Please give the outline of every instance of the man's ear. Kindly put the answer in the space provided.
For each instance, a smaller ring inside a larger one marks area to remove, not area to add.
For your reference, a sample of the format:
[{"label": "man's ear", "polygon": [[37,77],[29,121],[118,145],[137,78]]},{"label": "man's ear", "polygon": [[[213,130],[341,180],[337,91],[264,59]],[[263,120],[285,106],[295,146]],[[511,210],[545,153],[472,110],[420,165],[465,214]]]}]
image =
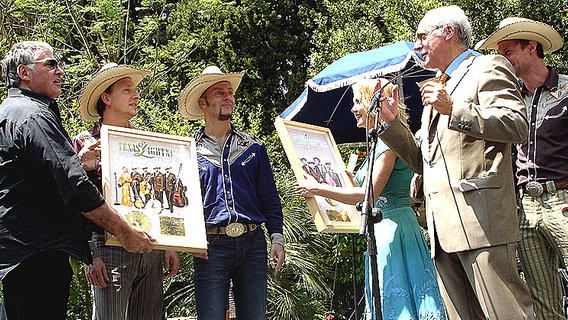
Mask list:
[{"label": "man's ear", "polygon": [[20,79],[25,82],[29,82],[31,80],[31,76],[32,70],[23,64],[20,64],[18,67],[17,72]]},{"label": "man's ear", "polygon": [[203,110],[206,106],[207,104],[205,98],[200,97],[197,101],[199,106],[200,106],[201,110]]},{"label": "man's ear", "polygon": [[452,38],[454,36],[455,32],[455,28],[452,26],[446,26],[444,29],[445,35],[445,39],[448,40]]},{"label": "man's ear", "polygon": [[106,105],[110,105],[111,103],[110,97],[109,97],[108,93],[104,92],[100,95],[101,99]]},{"label": "man's ear", "polygon": [[536,52],[537,46],[538,45],[536,41],[532,40],[530,41],[529,42],[527,48],[529,51],[530,52],[534,52],[532,51]]}]

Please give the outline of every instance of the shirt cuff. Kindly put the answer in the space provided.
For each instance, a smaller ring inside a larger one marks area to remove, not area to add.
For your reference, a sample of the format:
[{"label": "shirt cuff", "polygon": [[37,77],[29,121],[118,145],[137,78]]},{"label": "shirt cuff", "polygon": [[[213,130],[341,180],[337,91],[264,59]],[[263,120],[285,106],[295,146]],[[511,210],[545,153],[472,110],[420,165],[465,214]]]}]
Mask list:
[{"label": "shirt cuff", "polygon": [[100,253],[98,251],[97,245],[92,241],[90,241],[88,242],[92,257],[100,257]]},{"label": "shirt cuff", "polygon": [[283,235],[279,233],[272,233],[270,237],[272,245],[277,244],[278,244],[282,246],[283,247],[285,247],[285,239]]},{"label": "shirt cuff", "polygon": [[105,242],[104,233],[92,232],[92,234],[91,238],[88,242],[92,257],[100,257],[100,255],[99,248],[104,245]]}]

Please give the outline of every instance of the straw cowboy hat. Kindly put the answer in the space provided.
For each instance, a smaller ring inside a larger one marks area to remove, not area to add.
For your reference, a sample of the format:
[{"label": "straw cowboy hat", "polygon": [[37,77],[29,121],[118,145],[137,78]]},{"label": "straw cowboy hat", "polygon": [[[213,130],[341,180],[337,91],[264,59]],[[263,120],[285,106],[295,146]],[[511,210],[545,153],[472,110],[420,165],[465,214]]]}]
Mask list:
[{"label": "straw cowboy hat", "polygon": [[124,78],[131,78],[135,86],[150,72],[125,65],[119,65],[113,62],[111,62],[103,66],[98,73],[94,75],[85,88],[81,95],[79,103],[81,116],[84,120],[91,122],[96,122],[100,117],[97,111],[97,103],[102,93],[110,86],[117,81]]},{"label": "straw cowboy hat", "polygon": [[211,86],[217,83],[226,81],[230,83],[235,93],[245,72],[229,73],[224,73],[216,66],[210,66],[205,68],[201,74],[193,79],[191,81],[184,89],[181,94],[179,100],[179,111],[182,116],[191,120],[196,120],[203,119],[204,115],[198,103],[198,100],[205,91]]},{"label": "straw cowboy hat", "polygon": [[554,28],[547,24],[525,18],[515,17],[510,17],[501,21],[498,29],[494,32],[486,39],[480,41],[476,44],[475,49],[496,49],[499,42],[507,40],[533,40],[541,44],[545,53],[553,52],[559,49],[563,46],[563,41],[559,33]]}]

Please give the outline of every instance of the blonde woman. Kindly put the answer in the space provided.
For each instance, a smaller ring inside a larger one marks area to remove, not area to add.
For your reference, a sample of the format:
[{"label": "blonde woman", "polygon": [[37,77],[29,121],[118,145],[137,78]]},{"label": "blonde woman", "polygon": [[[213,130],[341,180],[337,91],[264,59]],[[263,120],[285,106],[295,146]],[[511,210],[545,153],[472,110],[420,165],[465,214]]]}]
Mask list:
[{"label": "blonde woman", "polygon": [[[417,222],[409,201],[409,186],[413,173],[384,142],[378,140],[373,153],[375,158],[372,181],[375,207],[380,208],[383,214],[383,220],[375,225],[378,271],[383,319],[446,319],[443,303],[438,287],[434,266],[422,232]],[[341,188],[319,183],[314,179],[306,175],[306,180],[297,182],[296,189],[305,197],[317,195],[350,204],[354,204],[363,200],[365,192],[364,187],[370,159],[367,157],[355,175],[355,180],[359,186]],[[369,79],[353,84],[353,106],[351,110],[357,120],[357,128],[371,128],[375,121],[374,115],[367,116],[368,106],[374,92],[386,84],[386,79]],[[365,292],[366,296],[365,319],[376,319],[376,314],[373,309],[372,285],[369,255],[365,253]],[[383,95],[392,97],[399,87],[388,83],[383,90]],[[400,115],[405,115],[404,106],[400,104]]]}]

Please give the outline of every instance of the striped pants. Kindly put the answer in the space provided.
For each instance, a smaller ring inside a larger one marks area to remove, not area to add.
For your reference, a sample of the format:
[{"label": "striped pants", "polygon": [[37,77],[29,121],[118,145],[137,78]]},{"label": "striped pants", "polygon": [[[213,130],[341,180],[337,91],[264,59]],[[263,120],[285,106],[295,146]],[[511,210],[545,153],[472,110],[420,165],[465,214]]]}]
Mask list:
[{"label": "striped pants", "polygon": [[523,209],[520,216],[520,226],[521,238],[519,250],[521,263],[533,300],[537,319],[541,320],[566,320],[562,307],[562,283],[558,271],[560,265],[568,266],[568,211],[561,212],[568,202],[568,190],[558,190],[553,193],[544,192],[540,197],[532,197],[521,192],[522,205]]},{"label": "striped pants", "polygon": [[92,285],[93,297],[93,320],[163,320],[163,267],[164,251],[154,250],[149,253],[130,253],[121,247],[101,246],[98,250],[107,270],[109,281],[106,288],[99,288]]}]

